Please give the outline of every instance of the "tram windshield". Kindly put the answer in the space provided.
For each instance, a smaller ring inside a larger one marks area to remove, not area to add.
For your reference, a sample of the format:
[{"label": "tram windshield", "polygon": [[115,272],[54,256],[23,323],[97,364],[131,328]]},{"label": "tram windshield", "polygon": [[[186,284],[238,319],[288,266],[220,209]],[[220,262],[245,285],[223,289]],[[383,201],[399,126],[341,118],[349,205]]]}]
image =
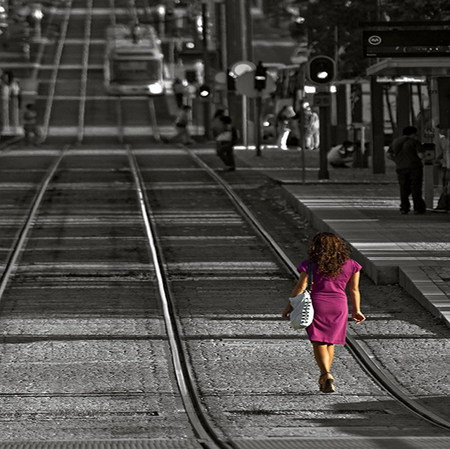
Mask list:
[{"label": "tram windshield", "polygon": [[157,60],[141,60],[131,59],[129,60],[115,60],[113,63],[112,72],[113,76],[111,81],[120,83],[147,82],[158,81],[161,77],[161,61]]}]

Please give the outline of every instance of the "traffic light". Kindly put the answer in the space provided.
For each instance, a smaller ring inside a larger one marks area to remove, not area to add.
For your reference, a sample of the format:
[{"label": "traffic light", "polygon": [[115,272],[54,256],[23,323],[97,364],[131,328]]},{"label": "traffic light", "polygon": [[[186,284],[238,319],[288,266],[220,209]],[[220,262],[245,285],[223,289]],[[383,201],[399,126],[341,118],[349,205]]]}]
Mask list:
[{"label": "traffic light", "polygon": [[331,83],[335,78],[336,74],[336,70],[335,61],[330,57],[321,55],[314,57],[308,62],[307,67],[307,77],[311,83],[318,85],[325,85]]},{"label": "traffic light", "polygon": [[260,61],[257,66],[255,72],[254,88],[258,91],[260,92],[265,89],[267,80],[267,71],[266,67],[264,67],[261,61]]},{"label": "traffic light", "polygon": [[227,73],[227,90],[230,91],[235,91],[236,89],[235,80],[236,78],[234,74],[229,67],[228,69],[227,67],[226,75]]},{"label": "traffic light", "polygon": [[198,88],[198,95],[203,98],[207,98],[209,96],[211,92],[209,86],[208,86],[204,84]]}]

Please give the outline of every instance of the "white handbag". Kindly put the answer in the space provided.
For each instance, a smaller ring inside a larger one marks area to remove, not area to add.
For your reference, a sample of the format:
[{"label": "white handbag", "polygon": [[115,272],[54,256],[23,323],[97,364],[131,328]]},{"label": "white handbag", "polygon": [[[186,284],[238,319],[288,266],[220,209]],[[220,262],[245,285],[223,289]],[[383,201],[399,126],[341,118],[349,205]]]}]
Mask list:
[{"label": "white handbag", "polygon": [[294,297],[289,298],[291,304],[293,309],[290,314],[290,324],[293,329],[303,329],[307,327],[312,323],[314,316],[314,311],[311,297],[310,293],[312,282],[312,266],[311,261],[309,265],[308,276],[308,286],[304,292]]}]

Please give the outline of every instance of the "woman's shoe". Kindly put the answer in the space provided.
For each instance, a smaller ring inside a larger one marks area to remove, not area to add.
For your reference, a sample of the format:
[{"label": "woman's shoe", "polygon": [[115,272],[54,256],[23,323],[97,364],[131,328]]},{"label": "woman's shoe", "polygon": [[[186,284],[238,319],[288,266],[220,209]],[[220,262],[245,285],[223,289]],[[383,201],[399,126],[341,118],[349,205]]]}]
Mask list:
[{"label": "woman's shoe", "polygon": [[326,380],[325,376],[326,376],[331,373],[327,372],[325,373],[320,375],[318,383],[319,383],[319,389],[322,393],[324,391],[324,387],[325,387]]},{"label": "woman's shoe", "polygon": [[334,378],[326,378],[324,377],[332,374],[329,372],[325,372],[327,373],[322,374],[319,379],[319,388],[321,392],[327,393],[331,393],[335,391],[334,380]]}]

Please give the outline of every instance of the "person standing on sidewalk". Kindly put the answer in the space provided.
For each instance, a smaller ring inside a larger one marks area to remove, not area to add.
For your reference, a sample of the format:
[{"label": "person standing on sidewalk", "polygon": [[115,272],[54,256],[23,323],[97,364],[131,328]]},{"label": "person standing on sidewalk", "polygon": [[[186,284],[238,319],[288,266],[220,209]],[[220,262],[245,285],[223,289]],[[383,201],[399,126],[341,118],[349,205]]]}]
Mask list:
[{"label": "person standing on sidewalk", "polygon": [[238,134],[236,128],[233,126],[231,117],[224,115],[219,116],[219,121],[222,125],[222,130],[217,134],[216,139],[216,149],[218,157],[220,158],[225,165],[224,171],[233,171],[237,168],[235,166],[234,151],[234,147],[238,140]]},{"label": "person standing on sidewalk", "polygon": [[[352,306],[352,319],[358,324],[366,319],[360,309],[360,301],[359,282],[361,265],[351,259],[348,245],[334,233],[322,232],[313,237],[308,250],[308,259],[303,261],[298,267],[300,277],[290,294],[292,298],[305,291],[308,285],[309,267],[312,263],[312,284],[311,295],[314,312],[313,322],[305,329],[312,344],[315,359],[320,371],[319,386],[321,392],[330,393],[335,391],[334,380],[331,370],[336,344],[345,344],[348,316],[348,308],[346,291],[347,283]],[[288,318],[293,308],[289,301],[282,314],[282,318]]]},{"label": "person standing on sidewalk", "polygon": [[189,125],[190,115],[192,108],[188,105],[184,105],[180,110],[178,115],[175,121],[175,126],[176,134],[169,140],[172,142],[177,142],[181,143],[185,145],[190,145],[194,142],[190,134],[189,129]]},{"label": "person standing on sidewalk", "polygon": [[401,214],[408,214],[411,206],[408,196],[412,195],[414,214],[424,214],[426,211],[426,205],[422,195],[423,171],[423,164],[420,156],[421,150],[421,145],[417,137],[417,128],[412,126],[408,126],[403,129],[403,135],[394,140],[388,150],[388,157],[392,159],[396,165],[396,169],[400,190],[400,201],[401,199],[400,210]]}]

